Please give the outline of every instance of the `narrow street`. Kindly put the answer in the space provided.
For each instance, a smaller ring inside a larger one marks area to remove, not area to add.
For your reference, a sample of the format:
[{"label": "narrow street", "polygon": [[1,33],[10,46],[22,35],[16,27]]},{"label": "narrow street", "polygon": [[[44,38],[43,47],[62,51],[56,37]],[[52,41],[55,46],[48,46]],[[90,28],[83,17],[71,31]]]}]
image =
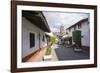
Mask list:
[{"label": "narrow street", "polygon": [[72,49],[74,48],[67,48],[61,45],[59,45],[55,44],[55,52],[58,58],[58,60],[78,60],[85,59],[89,59],[89,51],[85,52],[76,52]]},{"label": "narrow street", "polygon": [[[52,60],[49,61],[56,61],[69,60],[76,60],[89,59],[89,51],[81,52],[75,52],[73,48],[69,48],[62,46],[64,45],[53,44],[52,47]],[[33,62],[31,61],[36,62],[43,61],[43,57],[45,53],[46,49],[45,49],[41,51],[35,56],[35,59],[34,56],[27,61],[31,62],[29,61]]]}]

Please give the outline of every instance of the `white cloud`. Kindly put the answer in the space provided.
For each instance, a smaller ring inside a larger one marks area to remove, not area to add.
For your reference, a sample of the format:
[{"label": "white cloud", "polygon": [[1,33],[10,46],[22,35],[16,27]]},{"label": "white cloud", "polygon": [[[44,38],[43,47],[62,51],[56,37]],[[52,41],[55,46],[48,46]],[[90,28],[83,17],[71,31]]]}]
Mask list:
[{"label": "white cloud", "polygon": [[65,29],[74,24],[80,20],[86,18],[90,17],[89,16],[89,14],[83,13],[71,13],[65,12],[67,13],[59,12],[43,12],[43,13],[47,20],[48,24],[49,25],[52,32],[59,31],[60,26],[63,24]]}]

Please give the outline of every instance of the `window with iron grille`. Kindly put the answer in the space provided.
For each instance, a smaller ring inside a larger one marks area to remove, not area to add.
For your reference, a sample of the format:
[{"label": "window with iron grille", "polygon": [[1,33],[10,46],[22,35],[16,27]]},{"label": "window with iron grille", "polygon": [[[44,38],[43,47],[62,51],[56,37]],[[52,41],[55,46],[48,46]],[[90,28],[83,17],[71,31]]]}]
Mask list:
[{"label": "window with iron grille", "polygon": [[35,34],[34,33],[30,33],[30,48],[34,47],[35,45]]}]

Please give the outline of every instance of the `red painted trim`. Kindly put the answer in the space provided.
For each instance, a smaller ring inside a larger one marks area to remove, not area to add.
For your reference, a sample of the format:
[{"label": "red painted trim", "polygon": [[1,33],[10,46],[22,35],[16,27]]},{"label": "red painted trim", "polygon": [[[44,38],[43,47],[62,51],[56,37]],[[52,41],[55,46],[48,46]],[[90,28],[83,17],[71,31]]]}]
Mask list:
[{"label": "red painted trim", "polygon": [[35,59],[38,55],[39,53],[47,47],[48,46],[44,46],[46,47],[40,48],[36,51],[27,56],[23,58],[22,57],[22,62],[30,62],[31,57],[33,59]]}]

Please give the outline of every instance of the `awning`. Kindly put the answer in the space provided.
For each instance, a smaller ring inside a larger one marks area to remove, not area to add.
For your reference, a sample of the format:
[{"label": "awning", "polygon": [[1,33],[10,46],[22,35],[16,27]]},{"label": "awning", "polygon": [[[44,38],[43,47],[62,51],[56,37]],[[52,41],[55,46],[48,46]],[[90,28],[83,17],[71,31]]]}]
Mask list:
[{"label": "awning", "polygon": [[46,21],[45,19],[44,21],[45,17],[43,20],[43,18],[39,16],[35,16],[40,12],[34,11],[22,11],[22,16],[26,18],[28,20],[33,24],[37,26],[39,28],[46,32],[50,32],[50,29]]},{"label": "awning", "polygon": [[68,35],[65,35],[61,38],[65,38],[69,36]]}]

